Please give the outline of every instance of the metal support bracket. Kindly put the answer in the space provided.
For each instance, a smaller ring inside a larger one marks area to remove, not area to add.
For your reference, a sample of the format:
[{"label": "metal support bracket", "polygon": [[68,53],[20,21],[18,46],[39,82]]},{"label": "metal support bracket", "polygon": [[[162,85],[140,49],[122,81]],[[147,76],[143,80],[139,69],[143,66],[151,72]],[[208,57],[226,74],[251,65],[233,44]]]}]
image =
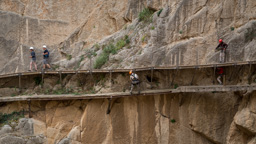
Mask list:
[{"label": "metal support bracket", "polygon": [[106,114],[110,114],[111,110],[111,108],[112,96],[109,98],[108,99],[108,106]]}]

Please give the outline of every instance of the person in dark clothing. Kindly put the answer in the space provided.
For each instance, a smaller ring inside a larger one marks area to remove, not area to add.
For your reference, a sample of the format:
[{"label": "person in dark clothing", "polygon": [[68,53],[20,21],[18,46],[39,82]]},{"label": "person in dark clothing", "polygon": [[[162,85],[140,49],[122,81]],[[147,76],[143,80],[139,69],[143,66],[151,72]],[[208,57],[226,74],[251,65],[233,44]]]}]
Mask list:
[{"label": "person in dark clothing", "polygon": [[217,67],[217,75],[218,73],[217,81],[218,81],[221,86],[222,84],[224,83],[220,80],[223,79],[224,72],[224,68],[223,67],[219,67],[218,69]]},{"label": "person in dark clothing", "polygon": [[51,69],[51,67],[48,62],[49,56],[49,51],[47,49],[46,45],[43,45],[43,51],[44,49],[43,56],[43,70],[45,70],[46,66],[50,69]]},{"label": "person in dark clothing", "polygon": [[226,43],[224,43],[222,39],[219,40],[219,44],[216,48],[215,51],[220,51],[220,63],[224,63],[225,61],[225,56],[226,50],[228,46]]},{"label": "person in dark clothing", "polygon": [[32,71],[32,66],[34,63],[35,70],[37,71],[36,59],[36,55],[34,51],[34,48],[32,47],[30,47],[31,56],[29,57],[31,58],[30,67],[29,71]]}]

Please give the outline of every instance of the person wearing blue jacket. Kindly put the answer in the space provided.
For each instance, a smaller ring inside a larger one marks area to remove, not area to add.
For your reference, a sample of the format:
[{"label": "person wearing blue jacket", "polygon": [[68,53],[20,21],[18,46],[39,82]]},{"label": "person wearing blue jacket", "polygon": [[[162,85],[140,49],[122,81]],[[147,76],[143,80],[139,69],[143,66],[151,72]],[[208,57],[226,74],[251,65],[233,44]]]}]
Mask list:
[{"label": "person wearing blue jacket", "polygon": [[43,45],[43,51],[44,49],[43,56],[43,70],[45,70],[46,66],[50,69],[51,69],[51,67],[48,61],[49,60],[49,56],[50,54],[48,50],[47,49],[46,45]]}]

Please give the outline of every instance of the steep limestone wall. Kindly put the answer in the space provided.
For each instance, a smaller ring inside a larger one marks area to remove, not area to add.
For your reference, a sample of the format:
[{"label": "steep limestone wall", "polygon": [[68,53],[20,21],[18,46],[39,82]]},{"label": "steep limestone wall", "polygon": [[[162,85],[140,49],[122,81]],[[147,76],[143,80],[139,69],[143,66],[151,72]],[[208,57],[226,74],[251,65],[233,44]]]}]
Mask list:
[{"label": "steep limestone wall", "polygon": [[[108,116],[106,113],[108,101],[103,99],[102,100],[62,101],[49,101],[47,102],[33,101],[31,106],[32,114],[34,121],[34,134],[43,134],[49,143],[57,143],[61,141],[68,141],[71,143],[157,143],[161,144],[166,143],[174,144],[199,143],[209,144],[216,143],[227,143],[231,144],[236,143],[244,144],[255,139],[255,126],[252,121],[255,121],[255,93],[247,97],[241,97],[237,94],[233,93],[202,93],[200,94],[186,94],[164,95],[141,97],[136,97],[113,99],[111,107],[111,112]],[[16,102],[6,104],[0,108],[2,112],[10,113],[22,109],[27,109],[28,105],[24,102]]]},{"label": "steep limestone wall", "polygon": [[[256,4],[254,0],[223,0],[225,1],[190,0],[161,1],[151,0],[103,1],[67,1],[51,0],[42,2],[30,1],[20,1],[16,0],[10,1],[5,0],[0,2],[1,18],[2,22],[0,35],[2,43],[0,48],[4,49],[8,48],[8,55],[4,55],[1,64],[4,69],[1,73],[27,70],[29,61],[27,48],[30,46],[36,47],[36,51],[39,58],[38,64],[41,64],[41,47],[44,43],[48,45],[52,56],[51,63],[58,69],[85,69],[90,68],[90,61],[86,52],[90,49],[94,49],[98,55],[92,58],[92,63],[94,63],[104,47],[113,41],[115,43],[126,35],[129,35],[130,43],[120,50],[114,55],[110,55],[109,61],[101,68],[129,68],[145,66],[156,66],[185,65],[215,63],[219,61],[218,57],[219,53],[214,52],[218,39],[223,38],[229,45],[227,56],[227,61],[242,61],[255,60],[255,14],[256,12],[254,8]],[[151,23],[144,24],[136,19],[138,15],[145,7],[149,8],[155,12]],[[95,50],[95,44],[99,43],[99,47]],[[162,9],[162,13],[158,16],[157,12]]]}]

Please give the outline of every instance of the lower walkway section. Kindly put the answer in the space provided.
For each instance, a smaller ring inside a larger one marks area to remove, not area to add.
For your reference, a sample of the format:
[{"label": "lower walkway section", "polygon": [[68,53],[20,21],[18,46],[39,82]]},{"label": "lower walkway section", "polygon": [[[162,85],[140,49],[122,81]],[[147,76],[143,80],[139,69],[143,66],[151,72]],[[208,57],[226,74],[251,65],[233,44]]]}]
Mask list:
[{"label": "lower walkway section", "polygon": [[161,90],[152,90],[142,91],[139,95],[138,92],[134,91],[132,95],[128,92],[119,92],[111,93],[93,94],[85,94],[77,95],[71,94],[53,95],[33,95],[29,96],[23,95],[25,96],[6,97],[2,97],[0,98],[0,102],[8,102],[19,101],[23,101],[42,100],[67,100],[86,99],[94,99],[113,98],[127,97],[134,96],[143,96],[150,95],[165,94],[172,93],[172,89],[165,89]]},{"label": "lower walkway section", "polygon": [[181,93],[181,92],[185,93],[190,92],[194,93],[199,92],[224,92],[241,91],[252,91],[256,90],[256,85],[228,85],[224,86],[220,85],[213,85],[209,86],[182,86],[172,90],[172,93]]}]

